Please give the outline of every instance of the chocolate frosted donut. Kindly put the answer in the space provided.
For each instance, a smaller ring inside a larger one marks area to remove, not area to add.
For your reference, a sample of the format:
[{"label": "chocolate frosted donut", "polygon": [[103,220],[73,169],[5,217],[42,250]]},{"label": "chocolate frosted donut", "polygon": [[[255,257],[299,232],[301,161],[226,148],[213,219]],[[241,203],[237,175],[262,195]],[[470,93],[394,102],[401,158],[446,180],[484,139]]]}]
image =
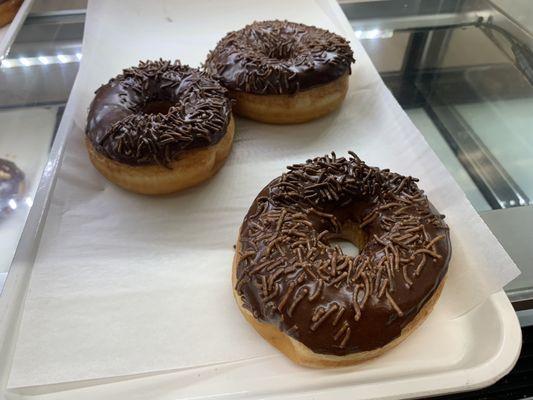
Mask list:
[{"label": "chocolate frosted donut", "polygon": [[[283,123],[288,122],[302,122],[318,112],[320,117],[342,103],[347,87],[347,76],[351,71],[351,63],[354,62],[353,53],[347,41],[340,36],[316,27],[285,21],[262,21],[251,24],[238,31],[228,33],[209,54],[206,61],[206,69],[217,76],[237,100],[236,113],[267,122]],[[280,109],[294,108],[283,114],[269,103],[267,110],[257,110],[252,106],[258,102],[273,102],[273,96],[294,95],[283,97],[283,104],[279,104]],[[314,90],[314,97],[319,98],[323,95],[330,95],[329,102],[325,102],[315,109],[305,96],[295,96],[299,93]],[[302,113],[301,107],[310,112],[301,116],[294,116],[295,108],[298,113]],[[292,120],[287,116],[293,113]],[[263,97],[253,97],[259,94]]]},{"label": "chocolate frosted donut", "polygon": [[238,31],[228,33],[208,55],[206,65],[208,71],[219,76],[223,84],[230,89],[257,94],[290,94],[333,81],[350,71],[351,62],[354,62],[353,53],[347,41],[340,36],[316,27],[285,21],[262,21],[251,24]]},{"label": "chocolate frosted donut", "polygon": [[114,160],[132,165],[155,164],[168,165],[185,151],[195,148],[216,144],[223,136],[229,123],[231,115],[231,104],[226,91],[220,84],[205,73],[189,67],[167,61],[148,61],[139,63],[138,67],[126,69],[119,75],[98,89],[89,111],[86,134],[97,151]]},{"label": "chocolate frosted donut", "polygon": [[19,9],[23,2],[23,0],[0,0],[0,28],[12,21],[16,15]]},{"label": "chocolate frosted donut", "polygon": [[0,159],[0,216],[1,216],[8,211],[16,208],[17,206],[18,199],[23,189],[24,173],[12,162],[4,159]]},{"label": "chocolate frosted donut", "polygon": [[[208,74],[180,63],[160,60],[140,62],[138,66],[127,69],[98,89],[89,111],[86,134],[91,159],[97,168],[109,179],[125,188],[143,193],[166,193],[193,185],[213,174],[229,152],[233,136],[233,124],[230,101],[226,89]],[[209,160],[199,157],[198,162],[207,162],[204,170],[183,171],[183,162],[199,151],[211,149],[213,154],[204,154]],[[139,174],[143,175],[131,180],[126,177]],[[140,167],[153,167],[151,172]],[[170,174],[175,170],[174,183]],[[165,176],[159,183],[155,178]],[[153,179],[151,185],[147,178]],[[176,176],[181,171],[182,177]]]},{"label": "chocolate frosted donut", "polygon": [[[268,184],[255,199],[241,227],[234,267],[235,295],[245,316],[263,336],[296,362],[310,366],[348,365],[378,355],[399,342],[423,320],[438,297],[447,270],[451,252],[448,227],[417,185],[417,179],[366,165],[352,152],[350,159],[338,158],[333,154],[288,167],[288,171]],[[330,241],[340,238],[353,242],[361,250],[357,256],[348,255]]]}]

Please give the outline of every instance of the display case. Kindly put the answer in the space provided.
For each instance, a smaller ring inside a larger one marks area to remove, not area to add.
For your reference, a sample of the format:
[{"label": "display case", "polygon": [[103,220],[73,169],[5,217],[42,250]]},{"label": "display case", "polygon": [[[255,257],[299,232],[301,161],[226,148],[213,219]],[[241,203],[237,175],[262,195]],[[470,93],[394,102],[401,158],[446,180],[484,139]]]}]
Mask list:
[{"label": "display case", "polygon": [[[341,6],[359,39],[390,90],[460,186],[469,200],[522,271],[522,275],[506,287],[506,291],[516,309],[531,308],[533,296],[533,234],[530,227],[533,222],[533,90],[533,49],[532,21],[514,1],[511,7],[506,1],[470,0],[435,1],[431,0],[379,1],[341,1]],[[84,1],[44,1],[35,1],[8,51],[0,55],[3,59],[0,70],[0,157],[16,163],[25,175],[24,191],[0,224],[0,291],[11,271],[17,269],[17,279],[9,282],[8,292],[0,295],[0,337],[14,337],[13,332],[20,317],[14,310],[23,304],[33,260],[38,249],[41,234],[63,149],[56,135],[81,60],[85,16]],[[12,348],[12,344],[0,349],[0,359],[5,349]]]}]

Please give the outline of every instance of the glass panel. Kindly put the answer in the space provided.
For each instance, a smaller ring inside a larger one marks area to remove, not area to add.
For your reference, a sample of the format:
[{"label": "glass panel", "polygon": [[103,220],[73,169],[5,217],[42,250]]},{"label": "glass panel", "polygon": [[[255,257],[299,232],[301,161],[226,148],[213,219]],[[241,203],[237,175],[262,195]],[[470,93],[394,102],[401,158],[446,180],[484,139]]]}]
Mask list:
[{"label": "glass panel", "polygon": [[533,98],[516,99],[491,101],[484,103],[458,105],[454,107],[457,111],[478,135],[482,142],[491,149],[493,154],[506,171],[510,174],[529,199],[529,204],[533,204],[533,129],[532,122]]},{"label": "glass panel", "polygon": [[463,1],[437,1],[428,0],[420,2],[410,1],[394,3],[380,1],[364,3],[344,3],[343,7],[363,45],[391,90],[455,178],[478,211],[506,208],[533,204],[533,131],[528,127],[533,126],[533,113],[528,112],[533,101],[533,53],[529,46],[533,41],[530,34],[516,25],[488,2],[479,0]]},{"label": "glass panel", "polygon": [[442,161],[465,193],[467,197],[476,209],[480,211],[491,210],[490,206],[477,188],[475,184],[455,156],[455,155],[441,135],[437,128],[431,119],[422,108],[407,110],[407,113],[413,122],[423,134],[426,140]]},{"label": "glass panel", "polygon": [[[0,121],[2,128],[2,133],[0,137],[0,159],[13,162],[24,174],[24,179],[22,187],[19,193],[6,193],[10,198],[4,197],[7,202],[7,206],[0,217],[0,287],[2,286],[15,251],[30,207],[33,203],[33,199],[39,180],[48,157],[48,151],[50,147],[55,127],[58,110],[57,106],[50,107],[16,108],[0,111]],[[5,204],[2,200],[1,204]]]},{"label": "glass panel", "polygon": [[83,30],[83,15],[73,14],[56,15],[47,13],[42,1],[37,1],[33,8],[39,8],[40,14],[31,14],[26,20],[9,52],[0,66],[0,164],[9,165],[4,160],[14,164],[25,175],[21,185],[10,185],[12,177],[4,171],[0,176],[0,205],[6,205],[0,208],[0,292],[1,292],[37,189],[67,99],[76,75],[81,57],[81,41]]}]

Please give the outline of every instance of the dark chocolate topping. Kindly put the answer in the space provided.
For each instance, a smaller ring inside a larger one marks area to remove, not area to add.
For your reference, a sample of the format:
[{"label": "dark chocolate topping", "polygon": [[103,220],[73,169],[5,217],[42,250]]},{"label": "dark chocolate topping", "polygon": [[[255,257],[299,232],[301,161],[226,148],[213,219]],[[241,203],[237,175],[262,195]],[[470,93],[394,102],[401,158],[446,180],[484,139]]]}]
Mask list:
[{"label": "dark chocolate topping", "polygon": [[9,203],[13,201],[17,202],[20,195],[21,189],[24,179],[24,173],[12,162],[4,159],[0,159],[0,215],[14,206]]},{"label": "dark chocolate topping", "polygon": [[227,90],[208,74],[180,63],[160,60],[140,62],[138,67],[127,68],[119,75],[98,89],[89,111],[86,134],[97,151],[114,160],[131,165],[159,164],[167,166],[187,150],[216,144],[224,135],[231,116],[231,101],[227,94]]},{"label": "dark chocolate topping", "polygon": [[[416,184],[417,179],[368,166],[352,152],[349,159],[326,156],[288,167],[288,171],[265,187],[251,206],[241,228],[236,290],[246,307],[257,319],[272,324],[317,353],[340,355],[372,350],[383,346],[399,336],[402,330],[415,316],[436,290],[446,273],[451,252],[448,227]],[[356,256],[345,255],[339,246],[330,244],[336,237],[356,242],[361,252]],[[354,231],[358,233],[358,238],[349,237]]]},{"label": "dark chocolate topping", "polygon": [[219,76],[223,84],[229,89],[257,94],[290,94],[333,81],[351,70],[351,63],[355,61],[349,43],[340,36],[316,27],[285,21],[264,21],[251,24],[238,31],[228,33],[207,56],[206,67],[208,71]]}]

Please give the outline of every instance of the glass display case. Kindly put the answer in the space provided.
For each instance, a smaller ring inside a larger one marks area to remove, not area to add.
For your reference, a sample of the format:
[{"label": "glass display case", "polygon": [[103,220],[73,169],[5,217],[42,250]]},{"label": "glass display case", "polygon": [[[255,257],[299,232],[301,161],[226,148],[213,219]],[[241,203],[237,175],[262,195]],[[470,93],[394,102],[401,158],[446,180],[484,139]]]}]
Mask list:
[{"label": "glass display case", "polygon": [[[533,145],[533,4],[528,0],[424,0],[374,1],[339,0],[355,32],[387,86],[463,190],[469,200],[522,271],[521,275],[505,288],[516,310],[531,309],[533,303]],[[0,293],[9,271],[43,174],[46,170],[51,148],[81,60],[86,0],[36,0],[9,49],[0,58],[0,158],[14,162],[24,174],[24,185],[16,200],[8,202],[8,210],[0,216]],[[524,347],[530,353],[529,341]],[[523,325],[533,325],[532,319]]]}]

